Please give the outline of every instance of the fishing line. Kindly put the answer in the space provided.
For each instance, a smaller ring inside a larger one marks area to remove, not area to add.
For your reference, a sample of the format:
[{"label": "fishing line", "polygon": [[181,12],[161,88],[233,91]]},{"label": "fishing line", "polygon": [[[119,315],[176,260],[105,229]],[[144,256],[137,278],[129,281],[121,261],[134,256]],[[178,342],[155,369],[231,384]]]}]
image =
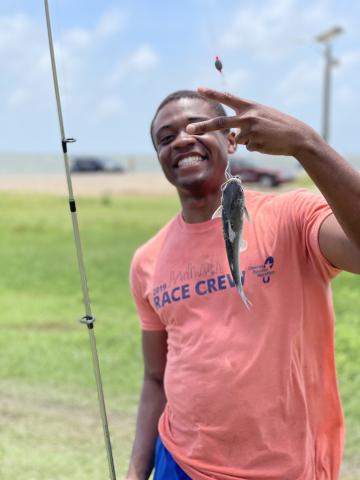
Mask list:
[{"label": "fishing line", "polygon": [[[224,90],[226,89],[226,83],[224,74],[223,69],[223,64],[219,56],[216,56],[215,59],[214,65],[216,69],[220,74],[222,78]],[[231,171],[230,158],[228,157],[227,165],[225,171],[225,177],[227,181],[231,179],[233,177],[231,173]],[[234,131],[236,136],[240,134],[241,131],[240,128],[234,128],[233,131]]]},{"label": "fishing line", "polygon": [[89,338],[99,403],[102,424],[106,448],[109,471],[111,480],[116,480],[116,477],[109,431],[101,376],[94,329],[95,316],[93,318],[88,290],[86,274],[79,228],[78,224],[77,213],[70,172],[68,152],[68,144],[77,141],[73,138],[66,138],[65,132],[57,73],[52,33],[48,0],[44,0],[45,12],[51,64],[58,116],[64,162],[69,198],[69,205],[71,214],[77,259],[84,305],[85,309],[85,315],[81,318],[80,322],[86,325],[89,334]]},{"label": "fishing line", "polygon": [[211,4],[207,3],[207,31],[211,34],[207,38],[208,47],[211,51],[214,56],[214,63],[215,67],[219,73],[220,77],[221,85],[221,89],[225,91],[228,89],[228,83],[225,75],[223,69],[222,57],[223,49],[219,41],[219,35],[224,31],[220,28],[221,20],[219,25],[219,17],[220,13],[218,8],[216,8],[218,2],[211,2]]}]

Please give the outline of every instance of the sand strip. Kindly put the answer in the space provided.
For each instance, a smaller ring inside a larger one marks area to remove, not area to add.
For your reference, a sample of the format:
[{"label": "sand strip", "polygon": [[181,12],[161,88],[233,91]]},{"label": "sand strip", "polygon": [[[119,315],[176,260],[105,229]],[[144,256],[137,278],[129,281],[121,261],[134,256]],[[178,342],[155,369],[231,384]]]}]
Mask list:
[{"label": "sand strip", "polygon": [[[167,181],[161,173],[131,173],[121,174],[88,173],[84,174],[72,174],[73,187],[75,196],[97,196],[130,194],[161,195],[175,195],[176,191]],[[49,193],[62,196],[67,194],[67,187],[65,175],[8,175],[0,177],[0,191]]]}]

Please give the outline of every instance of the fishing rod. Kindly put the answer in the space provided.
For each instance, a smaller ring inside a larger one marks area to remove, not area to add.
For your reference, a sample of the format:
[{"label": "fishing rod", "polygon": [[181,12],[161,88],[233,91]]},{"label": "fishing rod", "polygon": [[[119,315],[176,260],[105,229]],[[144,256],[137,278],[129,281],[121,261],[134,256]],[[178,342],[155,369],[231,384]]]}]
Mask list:
[{"label": "fishing rod", "polygon": [[109,471],[111,480],[116,480],[116,477],[109,431],[101,375],[96,345],[96,340],[94,330],[95,316],[93,318],[88,290],[86,273],[77,216],[76,204],[73,191],[69,165],[68,149],[67,148],[68,144],[77,141],[73,138],[66,138],[61,105],[60,93],[58,81],[52,33],[48,0],[44,0],[45,12],[50,54],[53,79],[57,108],[65,170],[69,197],[69,204],[72,221],[74,238],[82,291],[85,310],[85,315],[81,318],[80,322],[87,326],[88,331],[94,371],[99,402],[100,412],[106,448]]}]

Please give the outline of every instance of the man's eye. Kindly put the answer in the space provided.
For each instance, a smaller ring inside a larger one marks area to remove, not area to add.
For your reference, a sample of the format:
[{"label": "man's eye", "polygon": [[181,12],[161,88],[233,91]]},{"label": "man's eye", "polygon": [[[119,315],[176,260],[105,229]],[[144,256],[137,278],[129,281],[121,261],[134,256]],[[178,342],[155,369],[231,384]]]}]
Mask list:
[{"label": "man's eye", "polygon": [[173,135],[168,135],[160,139],[159,144],[161,144],[161,145],[170,143],[173,138]]}]

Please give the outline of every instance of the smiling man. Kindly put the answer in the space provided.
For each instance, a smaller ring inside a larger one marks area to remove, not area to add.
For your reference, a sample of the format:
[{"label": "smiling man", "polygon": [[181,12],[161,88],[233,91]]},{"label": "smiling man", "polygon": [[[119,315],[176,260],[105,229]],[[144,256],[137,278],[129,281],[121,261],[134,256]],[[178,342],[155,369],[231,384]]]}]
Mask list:
[{"label": "smiling man", "polygon": [[[127,478],[133,480],[148,479],[155,464],[155,480],[187,479],[200,480],[334,480],[338,478],[343,442],[343,420],[336,379],[333,336],[334,324],[330,282],[342,269],[360,274],[360,174],[326,144],[309,126],[272,108],[206,89],[197,92],[181,91],[168,96],[159,106],[151,126],[151,134],[165,177],[177,188],[182,211],[135,253],[131,268],[131,286],[141,324],[144,361],[144,381],[140,401],[134,445]],[[302,164],[323,194],[317,195],[303,190],[277,195],[246,191],[246,204],[252,220],[243,227],[248,249],[241,253],[242,284],[253,305],[249,312],[240,299],[230,274],[223,240],[221,219],[210,220],[220,201],[228,155],[236,150],[237,143],[267,154],[292,155]],[[235,115],[227,118],[221,102],[234,109]]]}]

